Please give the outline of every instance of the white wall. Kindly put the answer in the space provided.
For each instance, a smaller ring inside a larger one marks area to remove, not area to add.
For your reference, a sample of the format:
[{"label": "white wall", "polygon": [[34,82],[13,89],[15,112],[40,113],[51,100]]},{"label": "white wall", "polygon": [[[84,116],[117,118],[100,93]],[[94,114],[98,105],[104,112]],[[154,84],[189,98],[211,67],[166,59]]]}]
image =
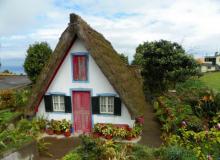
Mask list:
[{"label": "white wall", "polygon": [[[84,48],[83,42],[78,39],[74,42],[74,43],[70,51],[64,61],[47,91],[46,94],[57,93],[61,93],[66,95],[71,96],[71,89],[87,89],[91,90],[91,96],[96,96],[97,94],[108,93],[115,94],[118,96],[117,92],[116,92],[102,72],[89,53],[89,69],[88,82],[73,82],[72,77],[72,54],[76,53],[77,52],[88,52],[85,47]],[[128,124],[132,126],[134,122],[131,118],[131,117],[127,109],[124,104],[123,102],[122,105],[122,109],[121,116],[107,115],[94,115],[92,116],[93,124],[98,123],[109,123]],[[41,116],[43,115],[49,119],[61,119],[65,118],[69,120],[73,121],[73,114],[59,113],[49,113],[45,112],[44,100],[42,98],[37,115],[37,116]]]},{"label": "white wall", "polygon": [[203,66],[203,64],[201,67],[201,71],[202,73],[214,71],[216,70],[216,67],[215,66],[211,66],[211,68],[206,67],[208,66]]},{"label": "white wall", "polygon": [[219,65],[220,65],[220,56],[216,56],[216,64]]}]

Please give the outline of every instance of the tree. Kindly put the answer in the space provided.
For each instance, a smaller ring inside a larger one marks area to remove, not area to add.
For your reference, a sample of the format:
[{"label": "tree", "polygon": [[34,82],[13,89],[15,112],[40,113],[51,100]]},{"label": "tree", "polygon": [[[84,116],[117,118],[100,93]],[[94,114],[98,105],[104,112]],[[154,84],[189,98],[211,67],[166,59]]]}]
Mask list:
[{"label": "tree", "polygon": [[52,50],[47,42],[40,42],[42,43],[37,42],[37,43],[30,45],[27,51],[26,59],[25,60],[24,65],[24,69],[28,76],[30,80],[34,83],[36,82],[38,76],[45,65],[48,61],[49,58],[52,53]]},{"label": "tree", "polygon": [[198,74],[197,64],[193,57],[189,55],[188,56],[182,46],[177,43],[164,40],[159,41],[149,42],[145,42],[137,47],[135,57],[134,55],[134,60],[131,64],[136,64],[141,66],[142,70],[142,74],[144,81],[145,92],[147,89],[151,92],[162,92],[167,90],[169,86],[175,87],[177,82],[183,82],[192,76]]},{"label": "tree", "polygon": [[128,65],[129,63],[128,58],[129,57],[122,53],[118,55],[120,56],[120,57],[124,63]]}]

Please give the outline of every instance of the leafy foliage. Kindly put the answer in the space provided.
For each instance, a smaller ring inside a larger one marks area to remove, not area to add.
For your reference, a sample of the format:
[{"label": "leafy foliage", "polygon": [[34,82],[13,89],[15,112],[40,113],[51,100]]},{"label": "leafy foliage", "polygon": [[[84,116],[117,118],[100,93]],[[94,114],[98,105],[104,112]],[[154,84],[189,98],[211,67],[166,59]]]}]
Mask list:
[{"label": "leafy foliage", "polygon": [[164,149],[162,151],[163,158],[161,159],[168,160],[197,160],[197,158],[193,152],[186,149],[182,147],[176,145],[172,146],[164,147]]},{"label": "leafy foliage", "polygon": [[17,117],[21,115],[21,113],[19,112],[12,112],[8,110],[3,110],[5,111],[1,111],[0,114],[0,132],[1,132],[7,128],[8,124],[12,121]]},{"label": "leafy foliage", "polygon": [[17,90],[16,91],[11,89],[4,89],[6,90],[1,90],[0,93],[0,109],[4,109],[8,108],[13,109],[17,108],[16,109],[20,108],[20,109],[26,105],[28,101],[28,98],[30,94],[30,90],[29,89],[25,89]]},{"label": "leafy foliage", "polygon": [[142,75],[144,79],[144,83],[145,91],[149,90],[154,93],[155,92],[159,92],[166,91],[169,86],[175,87],[177,82],[182,82],[186,80],[193,75],[195,75],[198,73],[197,68],[197,64],[195,60],[191,56],[187,55],[184,49],[179,44],[164,40],[152,42],[145,42],[137,47],[136,52],[134,59],[133,64],[137,64],[142,66]]},{"label": "leafy foliage", "polygon": [[220,132],[215,129],[211,129],[210,131],[202,131],[197,133],[193,131],[189,131],[182,129],[180,131],[180,135],[172,135],[172,136],[168,138],[167,143],[170,145],[177,145],[185,147],[190,150],[191,150],[196,154],[197,158],[204,160],[207,158],[207,155],[211,155],[214,159],[216,159],[220,157],[220,149],[219,151],[220,145]]},{"label": "leafy foliage", "polygon": [[13,90],[9,89],[4,89],[6,90],[1,90],[0,93],[0,109],[10,108],[14,107],[15,102],[15,98],[14,96],[15,92]]},{"label": "leafy foliage", "polygon": [[27,55],[24,63],[24,67],[25,71],[27,74],[30,80],[34,83],[36,82],[38,76],[43,68],[47,62],[52,52],[52,50],[48,44],[49,43],[43,42],[39,43],[37,43],[30,45],[27,51]]},{"label": "leafy foliage", "polygon": [[131,144],[127,144],[116,142],[109,140],[105,141],[100,139],[94,139],[88,136],[81,136],[82,141],[82,145],[68,154],[62,159],[64,160],[68,160],[73,159],[76,157],[77,160],[82,160],[86,159],[93,160],[102,160],[106,159],[111,160],[146,160],[150,159],[153,160],[157,158],[154,154],[155,150],[152,148],[147,147],[139,145]]}]

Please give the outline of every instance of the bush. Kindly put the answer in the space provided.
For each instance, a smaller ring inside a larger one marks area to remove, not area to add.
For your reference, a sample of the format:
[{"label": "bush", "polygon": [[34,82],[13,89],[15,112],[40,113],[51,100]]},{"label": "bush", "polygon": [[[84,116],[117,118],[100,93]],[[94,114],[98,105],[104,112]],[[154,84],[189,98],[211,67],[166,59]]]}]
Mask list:
[{"label": "bush", "polygon": [[187,128],[188,130],[192,130],[196,132],[202,131],[203,129],[203,121],[201,119],[194,115],[189,115],[185,120],[187,124]]},{"label": "bush", "polygon": [[0,109],[9,108],[10,108],[14,107],[15,101],[15,95],[14,97],[15,92],[13,90],[7,89],[5,90],[1,90],[0,93]]},{"label": "bush", "polygon": [[65,156],[61,159],[63,160],[82,160],[81,156],[75,151],[77,150],[75,150],[69,153]]},{"label": "bush", "polygon": [[147,160],[149,160],[147,159],[151,160],[155,158],[154,155],[154,149],[139,145],[133,145],[131,155],[131,157],[134,157],[130,159],[135,160],[142,160],[143,158]]},{"label": "bush", "polygon": [[151,148],[148,148],[148,147],[135,144],[126,144],[117,142],[110,140],[105,141],[100,139],[94,139],[88,136],[81,136],[82,144],[80,147],[74,150],[68,154],[64,157],[63,156],[63,160],[71,160],[75,158],[79,160],[83,159],[88,160],[86,159],[93,160],[105,160],[109,159],[114,160],[120,160],[124,159],[129,160],[149,160],[147,159],[153,160],[157,158],[154,155],[155,150]]},{"label": "bush", "polygon": [[180,133],[179,135],[173,135],[166,139],[168,140],[166,141],[169,146],[182,146],[190,150],[195,154],[198,159],[206,159],[207,156],[211,154],[214,159],[218,159],[216,158],[220,157],[220,149],[219,151],[220,145],[220,133],[219,131],[215,129],[211,129],[210,131],[202,131],[197,133],[193,131],[188,131],[183,129],[179,129]]},{"label": "bush", "polygon": [[0,154],[5,151],[13,148],[17,148],[30,141],[33,140],[31,136],[26,135],[26,133],[18,131],[17,129],[13,130],[4,130],[4,131],[0,133]]},{"label": "bush", "polygon": [[163,160],[197,160],[197,159],[194,153],[191,152],[181,147],[177,146],[169,146],[165,148],[164,149],[162,152],[162,156]]},{"label": "bush", "polygon": [[23,119],[19,121],[17,125],[17,127],[18,131],[23,132],[29,132],[31,130],[32,126],[32,125],[31,121],[30,121],[26,119]]},{"label": "bush", "polygon": [[29,89],[21,89],[23,90],[18,90],[15,94],[15,106],[20,108],[21,107],[25,107],[29,99],[30,91]]}]

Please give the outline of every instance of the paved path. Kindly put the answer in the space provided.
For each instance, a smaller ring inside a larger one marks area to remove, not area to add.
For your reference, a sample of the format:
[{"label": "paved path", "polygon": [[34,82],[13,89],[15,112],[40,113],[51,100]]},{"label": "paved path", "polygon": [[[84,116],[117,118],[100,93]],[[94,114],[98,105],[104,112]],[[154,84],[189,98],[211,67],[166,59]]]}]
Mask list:
[{"label": "paved path", "polygon": [[16,76],[0,76],[0,89],[4,89],[13,88],[21,87],[27,85],[31,83],[29,79],[28,80],[27,76],[20,76],[14,75]]},{"label": "paved path", "polygon": [[139,143],[145,145],[149,146],[150,147],[159,147],[162,143],[161,138],[160,140],[161,132],[161,127],[156,118],[153,109],[152,105],[148,104],[145,110],[144,117],[145,122],[144,125],[143,131],[143,135]]}]

